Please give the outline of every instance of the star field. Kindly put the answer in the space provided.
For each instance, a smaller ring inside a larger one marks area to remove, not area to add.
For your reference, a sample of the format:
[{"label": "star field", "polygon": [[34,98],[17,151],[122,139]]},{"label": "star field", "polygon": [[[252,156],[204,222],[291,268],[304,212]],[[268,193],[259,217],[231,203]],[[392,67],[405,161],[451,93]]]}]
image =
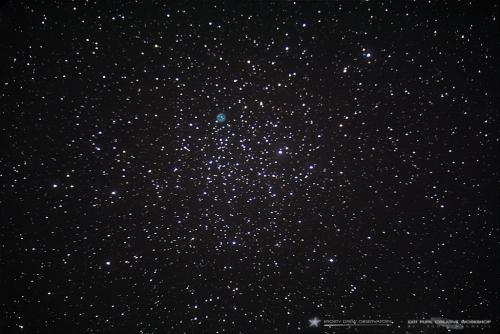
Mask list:
[{"label": "star field", "polygon": [[1,304],[0,333],[284,333],[325,332],[320,319],[393,319],[397,324],[385,332],[404,333],[406,318],[499,319],[500,303],[499,241],[498,4],[460,1],[357,2],[353,1],[162,3],[74,1],[30,2],[8,2],[0,8],[1,43],[0,106],[2,118],[0,264]]}]

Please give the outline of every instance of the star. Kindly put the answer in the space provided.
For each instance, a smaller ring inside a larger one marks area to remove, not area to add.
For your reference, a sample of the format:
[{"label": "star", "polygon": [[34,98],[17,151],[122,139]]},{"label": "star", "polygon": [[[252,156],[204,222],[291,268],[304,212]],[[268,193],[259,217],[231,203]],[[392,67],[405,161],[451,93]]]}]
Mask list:
[{"label": "star", "polygon": [[320,322],[322,321],[316,317],[313,317],[315,318],[309,320],[309,327],[318,327]]}]

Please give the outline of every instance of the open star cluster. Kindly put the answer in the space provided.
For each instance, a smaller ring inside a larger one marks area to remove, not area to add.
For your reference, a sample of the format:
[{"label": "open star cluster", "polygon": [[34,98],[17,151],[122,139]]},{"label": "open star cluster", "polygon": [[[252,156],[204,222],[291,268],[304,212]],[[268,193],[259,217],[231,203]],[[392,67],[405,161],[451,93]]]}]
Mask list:
[{"label": "open star cluster", "polygon": [[0,263],[0,333],[298,333],[321,330],[326,314],[338,319],[498,319],[500,309],[498,251],[499,240],[498,5],[490,2],[444,1],[336,1],[220,2],[54,1],[50,2],[12,1],[0,7],[1,50],[0,109],[2,117]]}]

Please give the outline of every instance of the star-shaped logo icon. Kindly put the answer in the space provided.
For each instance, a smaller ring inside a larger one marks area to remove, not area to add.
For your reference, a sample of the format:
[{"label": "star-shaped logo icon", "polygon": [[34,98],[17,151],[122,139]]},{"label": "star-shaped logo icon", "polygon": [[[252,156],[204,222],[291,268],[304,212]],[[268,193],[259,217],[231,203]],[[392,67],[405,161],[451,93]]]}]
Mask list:
[{"label": "star-shaped logo icon", "polygon": [[316,317],[313,317],[315,318],[309,320],[309,327],[318,327],[320,322],[322,321]]}]

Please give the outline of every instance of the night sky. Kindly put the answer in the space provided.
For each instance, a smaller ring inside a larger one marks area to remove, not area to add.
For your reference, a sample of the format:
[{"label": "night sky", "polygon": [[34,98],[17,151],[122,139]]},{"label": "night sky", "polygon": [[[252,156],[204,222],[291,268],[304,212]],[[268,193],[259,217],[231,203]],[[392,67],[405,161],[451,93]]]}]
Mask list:
[{"label": "night sky", "polygon": [[405,333],[407,319],[500,319],[499,104],[499,52],[498,5],[488,1],[324,2],[210,2],[60,1],[9,1],[0,8],[1,215],[0,236],[0,333],[333,333],[310,319],[392,319],[395,323],[383,332]]}]

